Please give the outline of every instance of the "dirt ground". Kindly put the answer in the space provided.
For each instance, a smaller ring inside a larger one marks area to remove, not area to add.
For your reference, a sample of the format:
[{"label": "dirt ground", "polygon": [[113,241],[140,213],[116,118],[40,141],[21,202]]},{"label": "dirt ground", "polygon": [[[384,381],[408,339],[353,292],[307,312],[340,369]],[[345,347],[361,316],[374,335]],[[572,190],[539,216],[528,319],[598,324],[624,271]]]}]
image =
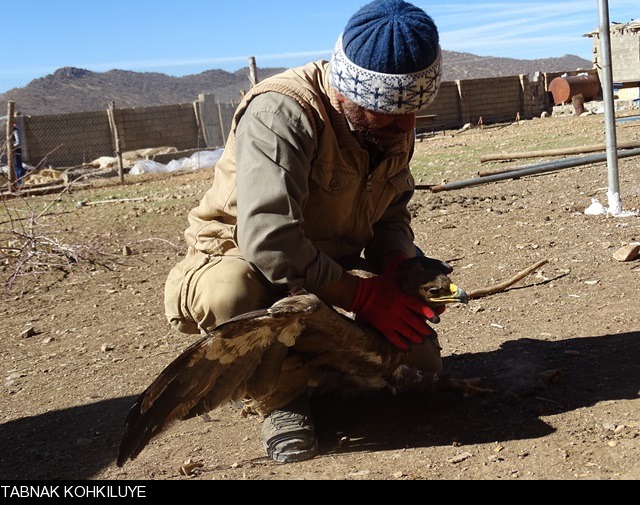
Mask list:
[{"label": "dirt ground", "polygon": [[[266,459],[259,438],[260,425],[257,417],[244,417],[229,404],[202,417],[177,423],[152,441],[136,459],[119,468],[114,464],[127,413],[139,393],[196,337],[175,333],[164,319],[162,296],[166,274],[184,252],[186,215],[210,184],[211,170],[164,176],[127,176],[125,186],[116,179],[93,182],[63,195],[48,195],[4,201],[2,213],[3,248],[19,245],[29,233],[37,233],[41,266],[17,269],[15,257],[3,252],[2,281],[19,272],[9,290],[3,291],[0,312],[0,354],[2,377],[0,404],[0,477],[7,480],[304,480],[615,480],[640,479],[640,259],[618,262],[613,255],[620,247],[640,239],[640,217],[584,214],[594,198],[607,207],[607,163],[598,162],[536,175],[437,192],[418,190],[412,205],[417,244],[429,255],[450,261],[455,282],[469,291],[497,285],[540,261],[548,262],[506,290],[448,308],[438,326],[446,371],[456,378],[479,377],[492,394],[468,397],[449,392],[402,396],[368,395],[349,401],[314,402],[313,409],[321,444],[317,458],[284,466]],[[555,146],[575,147],[605,142],[603,116],[554,117],[498,127],[439,133],[418,143],[415,166],[420,183],[438,184],[476,178],[478,170],[501,169],[558,158],[481,163],[479,153],[524,152]],[[619,159],[619,181],[624,212],[640,209],[640,157]],[[640,120],[618,124],[618,141],[640,141]],[[72,268],[44,269],[57,263],[63,249],[76,260]],[[59,252],[45,258],[46,246]]]}]

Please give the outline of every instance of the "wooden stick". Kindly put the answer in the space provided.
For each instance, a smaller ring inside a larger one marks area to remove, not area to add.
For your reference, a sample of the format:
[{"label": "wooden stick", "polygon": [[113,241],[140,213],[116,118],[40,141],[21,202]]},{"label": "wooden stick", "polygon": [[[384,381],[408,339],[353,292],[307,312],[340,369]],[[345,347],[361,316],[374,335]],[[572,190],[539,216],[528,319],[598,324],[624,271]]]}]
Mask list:
[{"label": "wooden stick", "polygon": [[92,201],[94,202],[88,201],[84,201],[78,202],[77,206],[79,207],[86,206],[108,204],[114,204],[136,202],[150,200],[146,197],[140,197],[138,198],[126,198],[114,200],[110,200]]},{"label": "wooden stick", "polygon": [[520,272],[510,279],[506,281],[493,286],[468,292],[469,299],[476,299],[503,291],[519,281],[544,265],[548,263],[548,260],[543,260],[535,264]]},{"label": "wooden stick", "polygon": [[[535,151],[486,155],[481,157],[481,162],[513,160],[538,157],[559,156],[570,154],[579,154],[606,151],[606,144],[598,144],[596,145],[554,149]],[[640,147],[640,141],[632,141],[628,142],[618,142],[617,149],[630,149]]]}]

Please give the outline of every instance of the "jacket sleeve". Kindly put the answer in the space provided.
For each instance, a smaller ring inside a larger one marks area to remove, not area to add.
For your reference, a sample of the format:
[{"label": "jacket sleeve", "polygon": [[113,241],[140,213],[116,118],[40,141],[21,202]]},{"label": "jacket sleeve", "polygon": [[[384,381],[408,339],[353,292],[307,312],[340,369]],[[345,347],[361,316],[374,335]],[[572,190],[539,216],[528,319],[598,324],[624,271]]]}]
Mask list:
[{"label": "jacket sleeve", "polygon": [[305,235],[303,228],[303,209],[309,194],[308,182],[312,163],[317,147],[311,120],[294,99],[275,92],[268,92],[253,99],[239,122],[236,130],[237,210],[237,241],[246,260],[270,282],[283,289],[302,287],[312,293],[338,280],[343,268],[316,248]]}]

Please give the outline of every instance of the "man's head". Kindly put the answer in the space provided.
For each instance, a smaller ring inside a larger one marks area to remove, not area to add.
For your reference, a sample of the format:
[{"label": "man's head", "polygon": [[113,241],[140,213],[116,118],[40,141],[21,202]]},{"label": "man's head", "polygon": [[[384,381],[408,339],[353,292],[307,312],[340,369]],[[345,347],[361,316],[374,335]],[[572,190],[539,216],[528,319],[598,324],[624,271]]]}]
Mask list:
[{"label": "man's head", "polygon": [[[375,0],[362,8],[352,16],[337,42],[330,64],[330,83],[345,106],[345,113],[354,126],[359,129],[351,117],[357,108],[362,108],[358,118],[368,123],[371,130],[379,130],[378,125],[388,129],[382,140],[386,142],[387,135],[400,135],[402,130],[413,128],[414,124],[409,125],[417,112],[432,102],[439,88],[441,80],[441,55],[438,31],[432,19],[421,9],[402,0]],[[389,115],[397,117],[388,120]]]}]

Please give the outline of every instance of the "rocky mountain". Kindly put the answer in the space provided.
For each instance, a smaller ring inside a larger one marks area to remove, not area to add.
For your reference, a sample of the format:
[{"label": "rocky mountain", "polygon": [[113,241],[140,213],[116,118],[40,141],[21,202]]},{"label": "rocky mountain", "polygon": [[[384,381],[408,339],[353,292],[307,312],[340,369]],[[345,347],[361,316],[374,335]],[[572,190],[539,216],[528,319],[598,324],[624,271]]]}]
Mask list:
[{"label": "rocky mountain", "polygon": [[532,78],[535,72],[560,72],[591,69],[593,66],[592,62],[574,55],[565,55],[561,57],[529,60],[479,56],[468,53],[463,53],[448,51],[443,51],[443,77],[444,81],[497,77],[525,74]]},{"label": "rocky mountain", "polygon": [[[199,74],[175,77],[160,73],[113,70],[106,72],[97,72],[65,66],[52,74],[33,80],[25,87],[12,89],[0,95],[0,110],[6,110],[6,101],[13,101],[17,110],[24,115],[42,115],[101,110],[107,109],[110,102],[114,102],[118,108],[136,107],[194,102],[200,93],[213,93],[222,102],[238,102],[242,90],[249,89],[249,69],[245,68],[232,72],[216,69],[208,70]],[[445,81],[527,74],[531,76],[535,72],[560,72],[592,68],[592,62],[573,55],[554,58],[527,60],[479,56],[468,53],[443,51],[443,77]],[[284,70],[283,68],[258,68],[258,78],[262,79]]]}]

